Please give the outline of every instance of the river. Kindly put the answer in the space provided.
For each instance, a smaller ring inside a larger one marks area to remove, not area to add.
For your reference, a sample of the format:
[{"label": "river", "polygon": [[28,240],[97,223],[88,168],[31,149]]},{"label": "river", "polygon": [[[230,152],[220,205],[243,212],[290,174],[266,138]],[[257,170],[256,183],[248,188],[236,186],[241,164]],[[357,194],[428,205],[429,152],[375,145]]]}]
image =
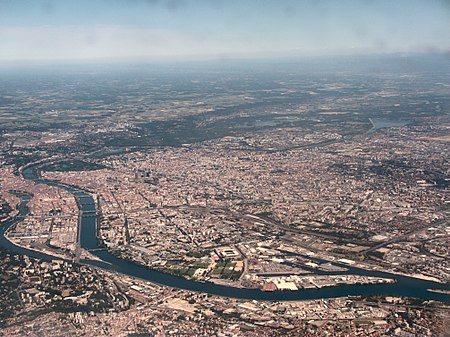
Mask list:
[{"label": "river", "polygon": [[[265,292],[258,289],[245,289],[195,281],[157,271],[117,257],[101,247],[97,239],[96,218],[92,213],[97,209],[93,197],[88,193],[55,181],[41,179],[32,165],[23,170],[22,174],[27,179],[64,189],[73,194],[78,200],[80,208],[83,212],[81,223],[80,243],[82,248],[86,249],[101,260],[81,260],[81,263],[98,267],[130,276],[139,278],[163,285],[186,290],[206,293],[214,295],[253,300],[267,300],[271,301],[284,300],[297,300],[366,295],[405,296],[431,300],[435,300],[450,303],[450,295],[442,293],[431,292],[426,289],[450,290],[450,285],[382,272],[372,271],[351,267],[350,272],[354,274],[391,278],[396,279],[396,284],[342,285],[317,289],[309,289],[294,291]],[[19,219],[14,219],[4,224],[0,229],[0,245],[18,253],[45,260],[61,259],[50,255],[23,248],[15,245],[6,239],[4,235],[7,229],[19,221]],[[21,194],[21,202],[19,206],[19,215],[23,216],[28,213],[27,202],[31,196]]]}]

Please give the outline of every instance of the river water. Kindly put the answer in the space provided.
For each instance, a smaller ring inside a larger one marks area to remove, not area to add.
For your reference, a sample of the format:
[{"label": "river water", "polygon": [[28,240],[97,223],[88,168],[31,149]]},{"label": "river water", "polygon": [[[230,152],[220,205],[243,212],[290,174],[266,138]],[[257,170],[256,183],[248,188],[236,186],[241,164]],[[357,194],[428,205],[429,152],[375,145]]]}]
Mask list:
[{"label": "river water", "polygon": [[[450,284],[444,284],[381,272],[365,270],[350,266],[349,271],[354,274],[391,278],[396,280],[396,284],[346,285],[342,285],[317,289],[309,289],[294,291],[265,292],[257,289],[247,289],[231,287],[195,281],[157,271],[117,257],[102,248],[97,240],[96,217],[92,212],[96,209],[95,203],[91,195],[83,191],[57,182],[40,179],[34,167],[29,167],[23,170],[23,176],[27,179],[64,189],[75,195],[83,212],[81,223],[80,241],[82,248],[89,250],[102,261],[84,260],[80,262],[146,280],[163,285],[191,291],[196,291],[210,294],[243,299],[260,300],[295,300],[328,298],[345,296],[374,295],[407,296],[430,300],[435,300],[450,303],[450,295],[428,291],[428,289],[450,290]],[[0,245],[8,249],[19,253],[46,260],[59,259],[50,255],[16,246],[4,237],[5,230],[19,220],[12,220],[0,227]],[[22,216],[28,214],[27,203],[30,196],[23,195],[19,210]]]}]

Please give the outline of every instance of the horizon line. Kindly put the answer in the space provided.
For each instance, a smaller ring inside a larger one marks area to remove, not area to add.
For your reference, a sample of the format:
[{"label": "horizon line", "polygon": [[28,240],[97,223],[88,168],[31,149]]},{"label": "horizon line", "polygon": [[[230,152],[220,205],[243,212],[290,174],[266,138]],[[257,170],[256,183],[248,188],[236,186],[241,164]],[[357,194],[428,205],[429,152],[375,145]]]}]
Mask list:
[{"label": "horizon line", "polygon": [[303,53],[299,54],[293,53],[273,53],[261,55],[249,54],[240,54],[194,55],[176,55],[140,57],[104,57],[82,58],[38,59],[0,59],[0,66],[5,65],[71,65],[94,64],[103,64],[107,65],[120,64],[167,64],[176,63],[217,62],[221,61],[225,62],[244,61],[302,61],[318,59],[323,59],[338,58],[342,59],[347,58],[372,57],[401,57],[438,56],[450,57],[450,50],[442,51],[418,51],[366,52],[362,51],[358,52],[315,53]]}]

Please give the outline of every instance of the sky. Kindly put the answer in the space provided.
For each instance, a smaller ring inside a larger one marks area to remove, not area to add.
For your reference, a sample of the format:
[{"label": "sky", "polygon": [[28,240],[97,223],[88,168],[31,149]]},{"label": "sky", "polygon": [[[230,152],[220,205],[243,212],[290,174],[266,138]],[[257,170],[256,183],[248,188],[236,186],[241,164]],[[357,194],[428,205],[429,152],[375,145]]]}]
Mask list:
[{"label": "sky", "polygon": [[427,52],[450,52],[450,0],[72,0],[0,0],[0,61],[83,60],[149,60],[179,58],[217,58],[299,56]]}]

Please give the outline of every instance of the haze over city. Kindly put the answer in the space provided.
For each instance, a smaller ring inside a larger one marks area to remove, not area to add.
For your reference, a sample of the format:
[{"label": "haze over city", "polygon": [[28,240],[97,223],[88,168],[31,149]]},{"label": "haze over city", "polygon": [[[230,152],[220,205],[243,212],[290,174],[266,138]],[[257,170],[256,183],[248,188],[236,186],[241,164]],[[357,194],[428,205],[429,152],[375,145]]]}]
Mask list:
[{"label": "haze over city", "polygon": [[258,0],[245,1],[201,0],[90,0],[68,1],[44,0],[0,0],[0,61],[77,60],[164,60],[175,58],[205,58],[266,57],[319,55],[422,52],[448,52],[450,45],[450,3],[445,0],[422,1],[418,0],[376,1],[345,0],[341,1],[288,0],[284,1]]}]

